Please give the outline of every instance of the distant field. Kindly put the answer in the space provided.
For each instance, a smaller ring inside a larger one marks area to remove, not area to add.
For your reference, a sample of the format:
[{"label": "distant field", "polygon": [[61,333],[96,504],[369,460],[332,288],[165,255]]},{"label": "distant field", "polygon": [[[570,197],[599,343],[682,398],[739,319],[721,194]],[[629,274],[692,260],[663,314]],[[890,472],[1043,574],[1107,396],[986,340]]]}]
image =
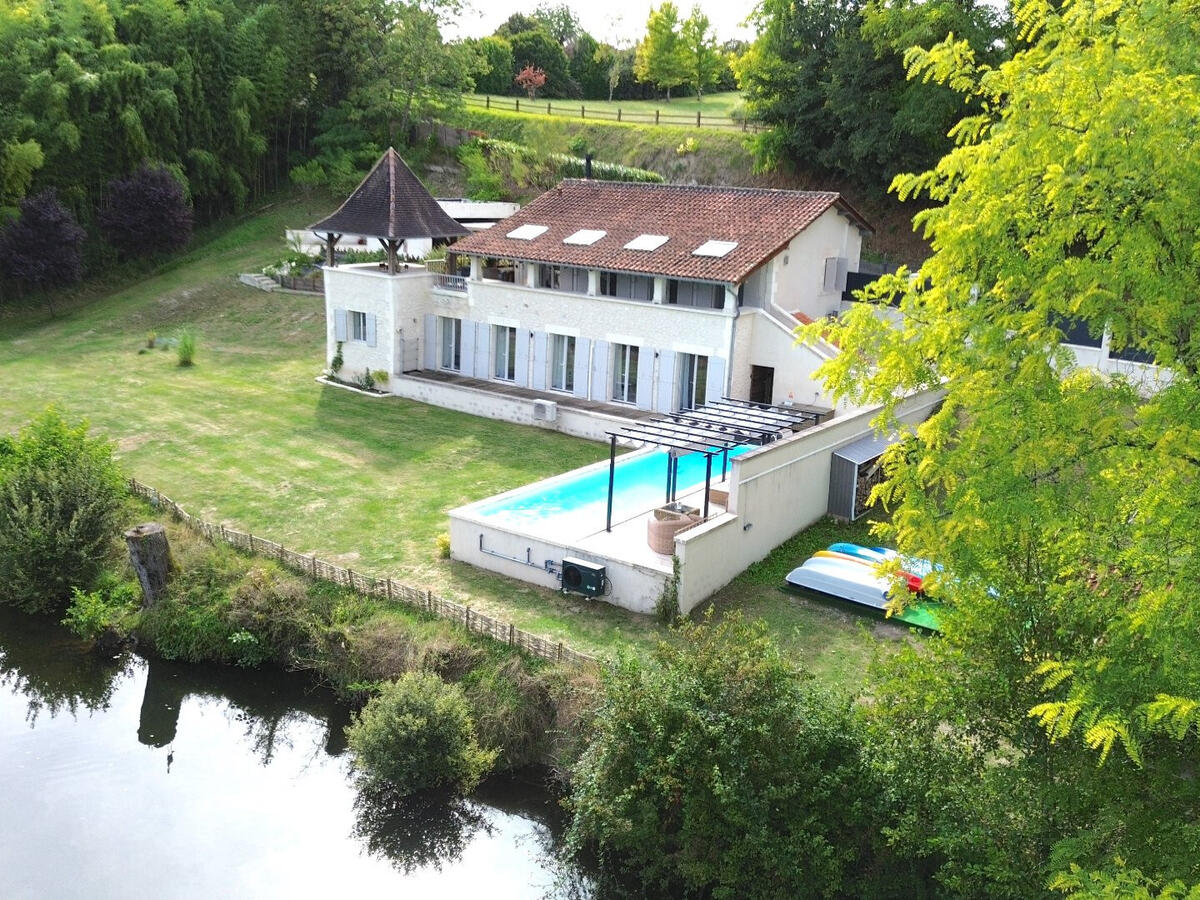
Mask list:
[{"label": "distant field", "polygon": [[509,96],[466,95],[465,99],[469,107],[513,111],[526,112],[585,120],[589,118],[604,121],[620,121],[633,123],[671,125],[681,127],[696,127],[699,112],[701,128],[733,129],[743,130],[743,122],[734,116],[743,104],[740,92],[724,92],[705,95],[700,101],[686,94],[674,98],[669,102],[664,99],[635,101],[629,100],[587,100],[539,99],[531,101],[526,98]]},{"label": "distant field", "polygon": [[[254,270],[284,253],[283,230],[314,220],[329,207],[290,199],[228,230],[156,275],[93,297],[55,320],[38,311],[0,317],[0,378],[4,385],[0,433],[14,430],[51,402],[72,416],[85,416],[115,443],[128,472],[174,498],[195,514],[371,574],[383,575],[442,594],[585,651],[607,653],[631,647],[643,652],[668,633],[651,619],[443,561],[436,554],[434,538],[448,528],[447,509],[597,460],[608,452],[604,446],[540,430],[483,419],[395,398],[371,399],[313,382],[324,365],[324,306],[320,297],[261,292],[236,283],[236,272]],[[874,643],[904,637],[906,630],[781,592],[782,576],[811,544],[862,531],[840,527],[799,537],[717,595],[721,612],[738,609],[769,622],[782,643],[831,684],[853,689],[862,684]],[[187,324],[200,338],[195,367],[181,369],[171,349],[146,349],[148,331],[168,340]]]}]

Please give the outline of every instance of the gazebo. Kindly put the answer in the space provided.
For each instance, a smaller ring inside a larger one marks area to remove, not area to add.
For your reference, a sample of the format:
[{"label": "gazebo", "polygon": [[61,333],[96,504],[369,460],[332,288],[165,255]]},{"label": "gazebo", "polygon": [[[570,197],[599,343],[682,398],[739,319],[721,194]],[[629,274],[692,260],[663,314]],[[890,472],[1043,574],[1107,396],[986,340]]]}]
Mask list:
[{"label": "gazebo", "polygon": [[346,234],[377,239],[387,252],[387,269],[389,274],[397,274],[400,247],[409,239],[431,239],[435,246],[469,234],[469,230],[446,213],[406,164],[394,148],[389,148],[348,198],[334,213],[309,227],[325,245],[327,265],[335,266],[334,253],[336,242]]}]

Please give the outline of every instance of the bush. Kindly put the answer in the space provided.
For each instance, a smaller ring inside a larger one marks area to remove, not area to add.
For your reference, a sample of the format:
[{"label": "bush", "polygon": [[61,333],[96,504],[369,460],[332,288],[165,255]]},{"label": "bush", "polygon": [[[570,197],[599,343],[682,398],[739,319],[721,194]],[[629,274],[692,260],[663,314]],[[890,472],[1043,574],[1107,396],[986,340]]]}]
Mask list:
[{"label": "bush", "polygon": [[73,215],[59,200],[54,188],[23,199],[20,204],[20,217],[0,232],[0,272],[35,288],[46,288],[74,283],[83,276],[83,246],[86,234]]},{"label": "bush", "polygon": [[848,889],[847,877],[867,866],[864,835],[877,831],[869,803],[876,794],[861,755],[857,730],[846,705],[820,694],[797,669],[784,660],[761,623],[748,627],[735,620],[715,625],[684,624],[676,641],[660,645],[651,664],[627,658],[606,677],[604,700],[595,717],[591,741],[573,770],[571,844],[575,850],[594,846],[604,867],[629,873],[652,893],[711,895],[715,897],[825,897]]},{"label": "bush", "polygon": [[127,256],[141,256],[183,248],[188,242],[192,234],[193,218],[183,184],[166,166],[144,165],[126,178],[113,180],[109,185],[106,203],[98,213],[97,220],[107,242]]},{"label": "bush", "polygon": [[177,349],[178,365],[182,367],[187,367],[193,365],[196,351],[196,336],[191,330],[185,328],[180,333],[177,343]]},{"label": "bush", "polygon": [[451,539],[449,533],[444,532],[438,534],[435,538],[435,544],[437,551],[438,558],[445,560],[450,559],[451,555]]},{"label": "bush", "polygon": [[141,594],[141,588],[134,582],[122,582],[93,591],[82,591],[77,588],[72,588],[72,598],[61,623],[83,640],[94,640],[117,625],[122,618],[136,610]]},{"label": "bush", "polygon": [[433,787],[446,786],[465,793],[473,789],[493,765],[496,753],[479,747],[467,702],[461,689],[429,673],[409,673],[384,686],[379,695],[372,699],[347,729],[349,744],[355,755],[355,765],[372,781],[387,781],[401,795]]},{"label": "bush", "polygon": [[15,440],[0,442],[0,600],[29,612],[62,611],[75,587],[91,589],[112,547],[119,508],[125,493],[125,481],[112,455],[112,446],[102,439],[89,437],[87,422],[69,423],[52,407],[24,428]]},{"label": "bush", "polygon": [[540,761],[554,720],[554,706],[546,684],[537,675],[528,673],[519,657],[511,656],[502,661],[479,666],[464,677],[462,686],[474,712],[473,717],[479,739],[484,745],[497,748],[499,761],[505,769],[513,769]]}]

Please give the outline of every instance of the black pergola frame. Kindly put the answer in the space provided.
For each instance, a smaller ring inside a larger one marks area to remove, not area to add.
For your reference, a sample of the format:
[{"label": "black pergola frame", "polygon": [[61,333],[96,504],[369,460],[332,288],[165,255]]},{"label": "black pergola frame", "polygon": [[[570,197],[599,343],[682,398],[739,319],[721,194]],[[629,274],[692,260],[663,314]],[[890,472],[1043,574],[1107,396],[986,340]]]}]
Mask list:
[{"label": "black pergola frame", "polygon": [[607,433],[610,439],[609,479],[605,530],[611,533],[615,476],[616,450],[618,438],[669,448],[666,488],[666,503],[672,502],[676,495],[678,471],[678,451],[704,453],[706,460],[703,520],[709,516],[713,456],[722,453],[722,479],[727,471],[729,450],[752,443],[764,445],[781,439],[785,431],[793,431],[820,424],[824,413],[721,397],[695,408],[666,413],[643,422],[636,422]]}]

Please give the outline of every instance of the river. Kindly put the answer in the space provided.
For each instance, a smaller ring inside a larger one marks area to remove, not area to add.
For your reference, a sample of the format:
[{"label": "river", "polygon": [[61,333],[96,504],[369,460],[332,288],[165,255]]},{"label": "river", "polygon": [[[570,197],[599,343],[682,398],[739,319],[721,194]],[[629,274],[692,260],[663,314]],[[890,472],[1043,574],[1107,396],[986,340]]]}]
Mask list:
[{"label": "river", "polygon": [[410,802],[357,785],[342,734],[350,713],[330,692],[288,673],[182,665],[128,654],[117,660],[103,660],[59,626],[0,608],[0,899],[9,900],[75,898],[321,898],[373,894],[423,898],[583,898],[593,894],[588,882],[561,857],[563,818],[559,805],[536,774],[492,779],[465,801],[433,796]]}]

